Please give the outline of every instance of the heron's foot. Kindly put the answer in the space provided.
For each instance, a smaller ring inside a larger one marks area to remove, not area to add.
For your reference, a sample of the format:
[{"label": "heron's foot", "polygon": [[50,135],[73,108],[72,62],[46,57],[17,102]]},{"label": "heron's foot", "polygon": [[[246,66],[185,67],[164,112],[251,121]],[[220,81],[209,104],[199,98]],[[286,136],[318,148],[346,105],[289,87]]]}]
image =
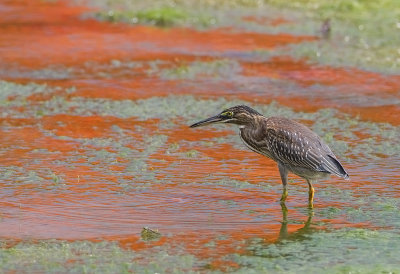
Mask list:
[{"label": "heron's foot", "polygon": [[286,200],[288,195],[288,192],[286,188],[284,188],[280,201],[281,201],[281,205],[283,201],[283,204]]}]

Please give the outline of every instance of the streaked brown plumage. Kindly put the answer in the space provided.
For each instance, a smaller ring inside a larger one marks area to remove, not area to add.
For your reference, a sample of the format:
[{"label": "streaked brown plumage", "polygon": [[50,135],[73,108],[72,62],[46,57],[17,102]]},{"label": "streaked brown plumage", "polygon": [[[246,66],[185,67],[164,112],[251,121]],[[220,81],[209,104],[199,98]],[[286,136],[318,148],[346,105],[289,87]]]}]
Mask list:
[{"label": "streaked brown plumage", "polygon": [[195,127],[207,125],[213,123],[230,123],[239,125],[241,138],[248,148],[277,162],[283,186],[282,202],[286,201],[287,193],[287,181],[288,173],[291,172],[305,179],[309,186],[309,203],[312,208],[314,190],[312,186],[313,182],[333,174],[346,179],[349,177],[347,173],[334,154],[318,135],[305,126],[299,123],[289,119],[281,117],[266,117],[249,107],[243,105],[239,105],[225,110],[219,114],[194,124],[190,127]]}]

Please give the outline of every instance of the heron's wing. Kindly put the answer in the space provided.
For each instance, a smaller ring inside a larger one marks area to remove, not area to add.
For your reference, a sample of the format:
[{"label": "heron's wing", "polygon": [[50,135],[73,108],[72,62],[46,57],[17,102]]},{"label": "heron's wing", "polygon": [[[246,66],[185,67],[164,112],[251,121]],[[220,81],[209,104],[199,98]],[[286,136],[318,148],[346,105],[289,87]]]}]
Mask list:
[{"label": "heron's wing", "polygon": [[[330,149],[317,135],[303,125],[302,128],[297,131],[295,126],[290,131],[283,128],[276,127],[267,129],[267,140],[269,149],[275,158],[285,164],[289,165],[313,170],[315,171],[331,173],[344,178],[348,177],[346,172]],[[296,126],[301,126],[297,123]]]}]

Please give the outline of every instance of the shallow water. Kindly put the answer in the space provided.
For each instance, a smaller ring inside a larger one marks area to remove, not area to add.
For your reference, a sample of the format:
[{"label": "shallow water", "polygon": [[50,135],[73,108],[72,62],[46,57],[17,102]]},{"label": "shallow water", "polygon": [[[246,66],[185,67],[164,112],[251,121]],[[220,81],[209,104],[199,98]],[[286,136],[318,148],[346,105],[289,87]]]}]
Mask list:
[{"label": "shallow water", "polygon": [[[0,143],[1,189],[0,236],[4,243],[20,244],[12,248],[29,254],[24,244],[36,247],[35,241],[69,240],[72,246],[86,240],[95,253],[105,247],[94,243],[101,241],[116,241],[118,252],[135,254],[135,262],[156,270],[199,271],[296,271],[300,263],[293,250],[313,248],[325,234],[327,239],[305,262],[317,262],[314,267],[301,265],[301,270],[331,269],[334,273],[351,268],[361,272],[366,263],[379,270],[398,270],[395,259],[399,249],[387,250],[386,241],[399,242],[399,163],[399,76],[391,76],[347,68],[332,68],[309,63],[286,56],[259,56],[253,49],[273,50],[284,45],[312,40],[317,37],[259,33],[244,33],[234,29],[199,31],[104,23],[79,17],[89,9],[51,2],[9,1],[0,6],[1,19],[0,70]],[[291,176],[287,216],[278,203],[281,191],[280,179],[275,163],[246,149],[240,142],[236,129],[224,126],[190,129],[186,126],[239,102],[251,105],[267,115],[282,115],[300,120],[311,127],[328,142],[351,175],[350,182],[334,178],[315,184],[316,192],[315,209],[311,213],[307,208],[307,188],[305,182]],[[342,259],[333,251],[338,248],[359,250],[374,249],[380,254],[368,262],[363,251]],[[45,256],[24,267],[56,272],[60,266],[68,268],[67,260],[47,269]],[[146,226],[159,231],[163,237],[148,243],[140,239],[140,231]],[[177,261],[175,268],[162,263],[154,251],[168,253],[172,261]],[[190,255],[190,263],[179,259],[183,255]],[[99,255],[99,265],[109,262]],[[326,253],[335,260],[322,260]],[[9,263],[4,269],[19,268]],[[284,263],[281,256],[293,258]],[[47,243],[47,253],[54,243]],[[8,255],[8,246],[1,250]]]}]

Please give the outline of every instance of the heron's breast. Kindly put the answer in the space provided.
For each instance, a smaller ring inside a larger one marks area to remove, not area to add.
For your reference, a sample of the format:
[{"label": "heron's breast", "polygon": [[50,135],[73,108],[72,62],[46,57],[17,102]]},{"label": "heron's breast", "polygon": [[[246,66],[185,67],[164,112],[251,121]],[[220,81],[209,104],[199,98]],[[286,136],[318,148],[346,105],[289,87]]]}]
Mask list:
[{"label": "heron's breast", "polygon": [[262,155],[266,156],[266,157],[274,159],[273,155],[272,154],[268,148],[264,140],[260,140],[257,138],[255,138],[256,136],[255,132],[250,129],[244,128],[246,127],[241,127],[239,133],[239,135],[244,144],[251,150]]}]

